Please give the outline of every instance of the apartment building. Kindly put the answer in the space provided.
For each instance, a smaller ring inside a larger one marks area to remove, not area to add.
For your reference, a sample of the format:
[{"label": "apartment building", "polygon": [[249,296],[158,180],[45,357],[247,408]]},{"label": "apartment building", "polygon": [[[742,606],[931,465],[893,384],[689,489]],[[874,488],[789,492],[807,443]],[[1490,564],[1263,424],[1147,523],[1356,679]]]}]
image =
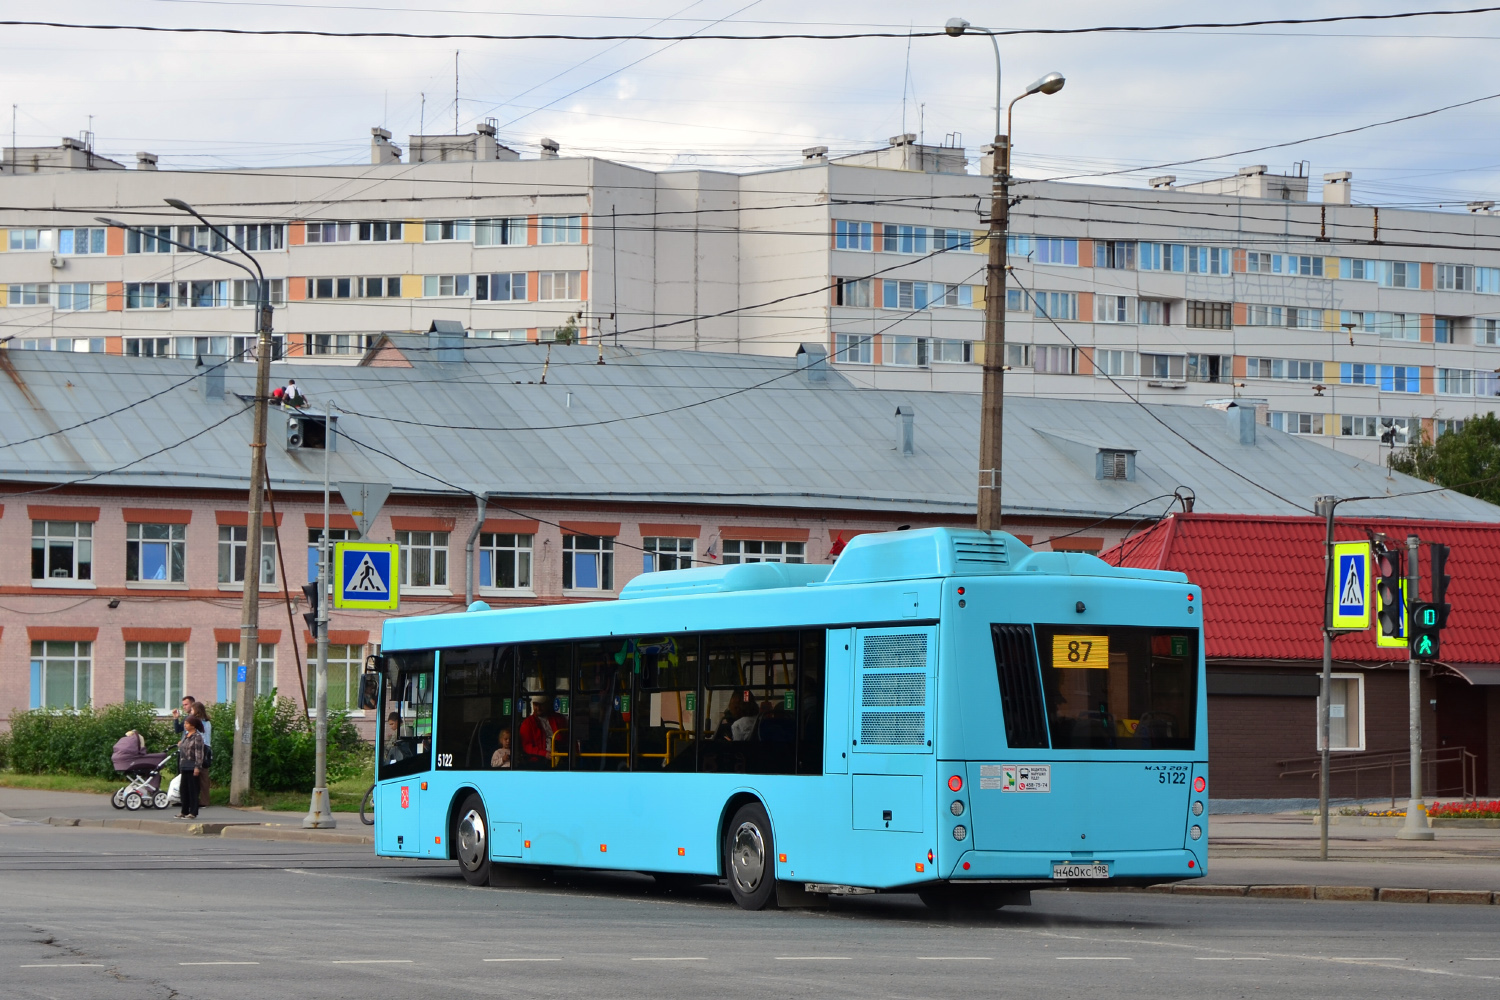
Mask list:
[{"label": "apartment building", "polygon": [[[0,279],[6,347],[159,356],[243,355],[251,343],[253,284],[219,235],[164,203],[169,196],[193,204],[251,253],[270,279],[279,354],[290,360],[357,361],[381,331],[425,330],[434,318],[461,323],[474,339],[597,343],[789,356],[806,343],[820,343],[854,385],[977,392],[982,354],[988,177],[968,173],[963,150],[894,137],[888,148],[832,159],[816,146],[795,166],[740,175],[698,170],[655,172],[588,157],[566,157],[549,141],[539,159],[523,160],[484,126],[468,136],[412,136],[410,163],[384,130],[373,130],[370,165],[162,172],[145,152],[131,170],[70,139],[58,148],[7,150],[0,228]],[[1142,189],[1064,182],[1021,182],[1013,188],[1007,305],[1008,394],[1222,406],[1237,398],[1257,407],[1264,423],[1367,459],[1496,408],[1500,384],[1500,222],[1486,202],[1457,213],[1355,205],[1349,174],[1326,174],[1320,201],[1310,200],[1310,179],[1250,167],[1224,179],[1180,186],[1167,176]]]}]

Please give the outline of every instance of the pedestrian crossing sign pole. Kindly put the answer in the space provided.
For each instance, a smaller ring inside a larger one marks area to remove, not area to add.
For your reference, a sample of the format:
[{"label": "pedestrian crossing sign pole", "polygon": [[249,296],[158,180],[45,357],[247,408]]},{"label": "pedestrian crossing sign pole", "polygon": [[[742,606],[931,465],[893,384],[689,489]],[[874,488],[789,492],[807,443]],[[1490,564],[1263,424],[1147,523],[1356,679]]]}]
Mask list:
[{"label": "pedestrian crossing sign pole", "polygon": [[395,611],[399,605],[399,549],[396,543],[338,542],[334,548],[334,583],[333,606],[340,609]]},{"label": "pedestrian crossing sign pole", "polygon": [[1372,623],[1374,602],[1371,575],[1372,558],[1370,542],[1349,542],[1334,544],[1334,595],[1330,625],[1335,631],[1368,629]]}]

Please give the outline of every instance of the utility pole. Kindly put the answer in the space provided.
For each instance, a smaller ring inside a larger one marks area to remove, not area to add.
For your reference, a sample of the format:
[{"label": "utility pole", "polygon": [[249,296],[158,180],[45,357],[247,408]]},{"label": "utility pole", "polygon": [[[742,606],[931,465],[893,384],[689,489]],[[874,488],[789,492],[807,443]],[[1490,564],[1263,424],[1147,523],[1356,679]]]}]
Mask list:
[{"label": "utility pole", "polygon": [[[1397,839],[1427,841],[1435,838],[1427,816],[1422,794],[1422,748],[1420,662],[1416,655],[1416,641],[1409,640],[1408,684],[1409,688],[1410,791],[1404,824],[1397,834]],[[1407,609],[1419,603],[1420,590],[1419,539],[1415,534],[1407,535],[1408,563],[1408,594]],[[1408,609],[1408,637],[1412,637],[1414,622]]]},{"label": "utility pole", "polygon": [[329,454],[335,443],[330,404],[324,401],[323,526],[319,540],[318,592],[319,596],[318,611],[315,623],[317,647],[315,711],[315,777],[309,812],[303,822],[303,827],[313,829],[336,827],[336,822],[331,812],[326,779],[327,751],[328,674],[327,667],[329,618],[331,599],[329,589],[330,567],[329,536],[331,511],[330,498]]},{"label": "utility pole", "polygon": [[996,134],[992,148],[993,172],[985,298],[985,333],[982,369],[982,405],[979,468],[977,529],[985,531],[1001,530],[1002,524],[1003,383],[1005,355],[1006,258],[1007,246],[1010,152],[1009,135]]},{"label": "utility pole", "polygon": [[1325,519],[1325,583],[1323,599],[1323,645],[1318,726],[1320,749],[1319,813],[1320,819],[1320,859],[1327,862],[1329,849],[1330,729],[1332,644],[1334,635],[1332,611],[1336,597],[1336,574],[1334,570],[1334,514],[1339,501],[1332,494],[1316,497],[1315,512]]}]

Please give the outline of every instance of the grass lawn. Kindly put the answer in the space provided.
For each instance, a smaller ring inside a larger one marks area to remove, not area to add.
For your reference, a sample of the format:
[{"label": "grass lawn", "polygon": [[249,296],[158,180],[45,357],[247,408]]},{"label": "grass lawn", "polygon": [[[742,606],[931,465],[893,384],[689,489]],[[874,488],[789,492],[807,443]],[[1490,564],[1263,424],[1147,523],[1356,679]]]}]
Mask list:
[{"label": "grass lawn", "polygon": [[[0,786],[31,789],[109,794],[126,784],[125,778],[109,779],[50,774],[20,774],[7,770],[0,770]],[[373,783],[373,764],[355,777],[332,783],[329,789],[331,808],[337,812],[357,812],[366,789]],[[260,807],[269,811],[305,812],[310,804],[310,790],[273,792],[252,791],[245,805]],[[211,788],[210,805],[226,806],[229,802],[229,788],[227,784],[216,784]],[[164,774],[164,786],[170,778]]]},{"label": "grass lawn", "polygon": [[16,773],[8,770],[0,771],[0,786],[31,789],[111,794],[127,782],[123,779],[108,779],[65,775],[43,774],[36,775]]}]

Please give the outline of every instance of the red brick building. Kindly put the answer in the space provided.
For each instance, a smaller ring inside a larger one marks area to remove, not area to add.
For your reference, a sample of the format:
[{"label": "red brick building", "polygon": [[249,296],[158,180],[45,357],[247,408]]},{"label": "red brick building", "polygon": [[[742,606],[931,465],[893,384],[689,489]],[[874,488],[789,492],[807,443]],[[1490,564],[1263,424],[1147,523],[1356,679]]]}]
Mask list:
[{"label": "red brick building", "polygon": [[[1320,518],[1188,514],[1168,517],[1137,537],[1103,554],[1110,563],[1184,572],[1203,590],[1211,762],[1219,798],[1314,798],[1317,777],[1298,773],[1320,749],[1317,737],[1325,528]],[[1468,782],[1481,795],[1500,795],[1500,525],[1339,516],[1335,539],[1358,542],[1379,531],[1401,546],[1409,533],[1421,538],[1422,595],[1430,595],[1429,541],[1449,545],[1451,623],[1442,635],[1442,661],[1422,669],[1423,747],[1446,760],[1427,767],[1423,793],[1453,798],[1462,793],[1464,776],[1455,758],[1470,753]],[[1408,745],[1408,663],[1404,649],[1378,647],[1373,630],[1336,637],[1333,648],[1332,746],[1335,756],[1334,796],[1377,798],[1390,793],[1393,772],[1396,796],[1407,796],[1406,761],[1392,766],[1388,753],[1404,754]]]}]

